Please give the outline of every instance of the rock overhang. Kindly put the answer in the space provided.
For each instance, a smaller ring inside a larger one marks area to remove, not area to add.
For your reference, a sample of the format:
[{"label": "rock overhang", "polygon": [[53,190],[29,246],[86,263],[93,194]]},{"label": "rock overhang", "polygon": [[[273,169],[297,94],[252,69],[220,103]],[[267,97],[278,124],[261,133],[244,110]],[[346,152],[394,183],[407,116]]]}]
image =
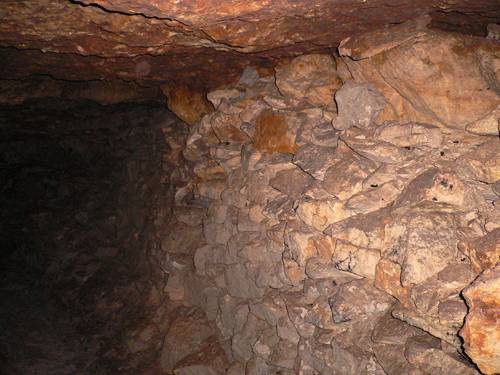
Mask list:
[{"label": "rock overhang", "polygon": [[486,25],[500,20],[500,10],[494,0],[444,2],[428,0],[417,3],[405,0],[335,1],[320,0],[304,1],[281,0],[277,1],[199,0],[184,2],[169,0],[151,2],[143,0],[99,0],[95,1],[35,0],[7,1],[2,3],[0,33],[0,55],[3,62],[0,76],[2,80],[25,80],[42,75],[69,82],[94,81],[116,82],[132,91],[138,86],[142,91],[136,98],[132,96],[127,100],[137,100],[141,97],[158,98],[159,90],[153,90],[164,84],[174,87],[186,84],[204,92],[236,81],[245,67],[256,66],[268,73],[278,64],[300,54],[335,51],[341,41],[347,37],[401,23],[424,14],[434,15],[432,25],[449,30],[477,34],[485,33]]}]

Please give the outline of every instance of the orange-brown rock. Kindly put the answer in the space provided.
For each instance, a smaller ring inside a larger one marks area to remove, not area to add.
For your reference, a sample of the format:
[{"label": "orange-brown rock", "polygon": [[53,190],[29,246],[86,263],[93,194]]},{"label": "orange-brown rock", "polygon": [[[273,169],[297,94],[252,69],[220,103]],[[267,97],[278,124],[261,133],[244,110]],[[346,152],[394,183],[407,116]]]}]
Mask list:
[{"label": "orange-brown rock", "polygon": [[469,308],[469,312],[465,320],[465,324],[460,333],[464,341],[464,347],[467,354],[476,364],[483,373],[488,374],[496,374],[500,373],[500,262],[495,268],[486,270],[468,287],[462,292]]},{"label": "orange-brown rock", "polygon": [[499,227],[486,235],[472,242],[465,245],[475,271],[480,272],[488,268],[494,267],[500,260],[500,229]]},{"label": "orange-brown rock", "polygon": [[450,30],[465,30],[476,35],[484,35],[487,24],[499,17],[500,12],[496,0],[461,0],[445,3],[434,0],[413,1],[405,0],[384,0],[332,2],[328,0],[301,1],[289,0],[268,1],[214,0],[175,1],[165,0],[152,2],[144,0],[90,0],[78,1],[56,0],[4,0],[0,9],[0,59],[2,63],[0,78],[17,79],[43,74],[57,79],[74,80],[125,80],[148,86],[186,82],[207,90],[235,81],[246,66],[252,65],[270,69],[278,62],[304,53],[333,51],[340,41],[349,36],[379,29],[386,25],[397,24],[425,13],[432,14],[436,22],[432,25]]},{"label": "orange-brown rock", "polygon": [[387,259],[381,259],[376,266],[374,285],[378,288],[393,296],[398,299],[403,306],[408,307],[410,304],[410,288],[406,287],[406,288],[401,285],[401,269],[400,265]]},{"label": "orange-brown rock", "polygon": [[285,115],[270,111],[265,111],[258,116],[256,122],[256,126],[254,138],[254,144],[256,149],[270,153],[278,152],[285,153],[294,153],[298,150],[294,137],[290,134]]},{"label": "orange-brown rock", "polygon": [[212,106],[201,92],[189,88],[185,86],[180,87],[168,87],[162,88],[167,97],[168,108],[178,116],[182,120],[191,126],[198,121],[202,116],[214,110]]},{"label": "orange-brown rock", "polygon": [[312,105],[319,106],[327,106],[333,103],[333,93],[342,86],[342,82],[337,74],[335,62],[331,56],[318,54],[311,54],[297,57],[291,63],[276,69],[276,85],[282,94],[298,100],[304,100]]}]

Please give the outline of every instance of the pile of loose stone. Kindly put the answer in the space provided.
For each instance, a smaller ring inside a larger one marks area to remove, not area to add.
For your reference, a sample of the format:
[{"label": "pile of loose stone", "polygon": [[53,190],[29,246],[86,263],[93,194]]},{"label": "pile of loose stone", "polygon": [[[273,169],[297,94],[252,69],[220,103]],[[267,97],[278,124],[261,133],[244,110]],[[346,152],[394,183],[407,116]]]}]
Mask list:
[{"label": "pile of loose stone", "polygon": [[161,368],[167,374],[340,374],[474,374],[499,372],[500,244],[500,170],[498,52],[488,41],[426,30],[421,22],[345,41],[340,45],[340,59],[325,55],[299,56],[289,64],[277,68],[274,77],[261,77],[249,67],[237,85],[207,94],[216,110],[191,127],[183,155],[190,167],[183,171],[185,184],[175,191],[175,216],[157,256],[169,277],[165,290],[173,302],[185,306],[168,330],[163,345]]}]

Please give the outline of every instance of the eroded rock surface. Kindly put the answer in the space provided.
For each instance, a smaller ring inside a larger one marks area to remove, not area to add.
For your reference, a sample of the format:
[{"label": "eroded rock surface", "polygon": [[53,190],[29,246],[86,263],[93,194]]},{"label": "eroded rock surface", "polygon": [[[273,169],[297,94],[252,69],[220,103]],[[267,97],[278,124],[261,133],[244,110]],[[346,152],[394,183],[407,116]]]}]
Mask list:
[{"label": "eroded rock surface", "polygon": [[[56,86],[78,91],[81,81],[91,80],[97,86],[104,81],[105,86],[121,86],[130,91],[136,90],[152,99],[158,94],[158,86],[165,84],[174,87],[190,84],[202,92],[235,82],[246,67],[253,66],[268,75],[272,67],[300,54],[322,51],[333,51],[344,38],[354,34],[375,30],[403,22],[423,14],[432,14],[435,27],[482,36],[486,35],[486,26],[499,20],[500,14],[496,0],[458,1],[448,3],[432,0],[427,0],[416,3],[406,0],[372,0],[368,2],[351,1],[334,2],[325,0],[305,1],[261,1],[207,0],[181,1],[109,0],[87,1],[49,0],[4,0],[0,12],[0,58],[3,63],[0,73],[1,85],[10,87],[11,95],[20,100],[27,95],[21,86],[8,81],[44,76],[43,85]],[[493,36],[494,26],[488,28]]]},{"label": "eroded rock surface", "polygon": [[[184,187],[185,208],[199,206],[206,243],[194,253],[195,274],[174,271],[199,295],[190,301],[206,311],[210,320],[214,320],[232,366],[227,373],[264,374],[479,374],[469,357],[485,374],[496,372],[495,336],[498,331],[496,296],[498,249],[498,156],[500,146],[497,136],[484,131],[470,131],[464,119],[482,118],[496,108],[499,98],[495,90],[477,91],[482,105],[460,104],[470,98],[461,85],[487,85],[474,58],[465,81],[459,77],[467,72],[460,59],[454,57],[454,46],[467,42],[467,38],[421,28],[400,34],[395,32],[363,36],[359,40],[374,38],[383,46],[379,51],[377,44],[356,44],[348,55],[338,59],[338,74],[333,72],[330,58],[317,55],[303,56],[276,70],[276,80],[265,77],[246,85],[241,84],[209,95],[217,105],[216,111],[192,126],[184,154],[192,163],[193,171],[214,171]],[[364,72],[366,67],[381,62],[397,78],[398,90],[388,91]],[[427,63],[438,77],[428,81],[406,73],[427,58],[429,49],[440,46],[450,53],[435,55]],[[468,46],[470,55],[496,59],[493,47]],[[351,70],[353,78],[340,87],[332,86],[328,77],[350,77],[339,69]],[[401,108],[394,100],[406,88],[416,95]],[[455,94],[445,98],[440,90],[452,90]],[[418,49],[406,40],[419,39]],[[239,128],[247,137],[234,137]],[[320,80],[306,81],[322,72]],[[458,332],[465,338],[465,353]],[[404,53],[411,50],[413,61]]]},{"label": "eroded rock surface", "polygon": [[[117,114],[117,126],[102,125],[82,116],[79,136],[92,133],[98,143],[86,143],[56,122],[58,140],[36,148],[57,161],[55,150],[70,155],[100,178],[76,175],[69,180],[93,198],[75,205],[77,212],[59,218],[51,233],[56,256],[48,262],[46,283],[59,291],[58,303],[67,308],[86,346],[75,340],[55,349],[66,355],[53,363],[15,361],[9,371],[74,373],[79,366],[96,374],[112,373],[183,375],[301,374],[308,375],[493,374],[498,372],[498,293],[500,165],[500,143],[494,125],[498,112],[498,46],[496,40],[428,29],[429,17],[362,35],[364,11],[381,21],[394,12],[404,21],[418,6],[393,1],[390,12],[383,2],[340,3],[334,7],[320,0],[311,9],[300,2],[218,2],[181,2],[99,1],[95,4],[47,1],[48,8],[74,12],[70,18],[61,17],[62,29],[50,31],[45,23],[16,24],[19,5],[23,18],[41,9],[27,1],[6,3],[6,46],[2,52],[13,59],[6,72],[20,78],[55,65],[54,77],[71,81],[75,77],[68,67],[82,68],[78,77],[137,85],[147,91],[158,87],[168,97],[166,105],[188,124],[146,110],[131,118]],[[28,170],[26,178],[8,179],[3,191],[14,195],[41,186],[52,208],[70,199],[75,187],[44,179],[37,181],[37,169]],[[100,98],[103,103],[135,99],[124,92],[102,91],[87,82],[73,98]],[[10,171],[20,167],[19,155],[34,157],[14,135],[1,151]],[[356,24],[360,29],[340,44],[340,57],[321,53]],[[34,227],[52,222],[51,211],[42,210],[32,217]],[[487,19],[489,1],[455,6],[463,11],[481,9]],[[51,78],[40,78],[43,84],[24,85],[37,98]],[[206,97],[193,82],[210,88],[234,79],[235,83],[209,92]],[[23,102],[29,95],[17,97],[14,83],[4,97]],[[52,98],[64,97],[61,86],[48,84]],[[36,116],[23,134],[39,134]],[[93,29],[106,30],[99,45],[92,37]],[[240,77],[235,73],[255,61],[262,62],[260,70],[247,66]],[[47,342],[62,345],[45,326]],[[227,76],[216,75],[224,59]],[[70,21],[82,30],[72,37]],[[433,4],[418,3],[419,13]],[[316,53],[291,57],[310,48]],[[24,223],[13,221],[11,227],[23,228]],[[66,334],[71,324],[57,326]],[[279,61],[273,74],[266,68]],[[106,173],[113,173],[115,183],[108,181]],[[44,55],[35,49],[48,45]],[[157,38],[145,38],[154,29]]]}]

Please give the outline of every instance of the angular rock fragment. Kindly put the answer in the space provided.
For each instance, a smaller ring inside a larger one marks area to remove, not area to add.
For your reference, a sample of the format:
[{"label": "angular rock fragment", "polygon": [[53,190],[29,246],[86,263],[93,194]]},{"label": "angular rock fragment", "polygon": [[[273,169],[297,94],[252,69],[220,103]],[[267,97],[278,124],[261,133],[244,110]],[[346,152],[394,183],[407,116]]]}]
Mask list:
[{"label": "angular rock fragment", "polygon": [[[423,22],[410,22],[374,33],[352,37],[341,42],[339,49],[341,56],[350,56],[343,59],[356,83],[372,83],[389,102],[379,120],[396,120],[402,123],[415,121],[437,125],[464,129],[467,124],[482,118],[492,111],[498,104],[498,97],[494,90],[487,90],[490,85],[486,67],[481,62],[481,56],[491,56],[491,41],[483,40],[474,42],[474,47],[470,47],[466,37],[456,34],[450,34],[426,29],[424,24],[429,22],[429,18]],[[446,65],[450,69],[440,69]],[[478,93],[471,97],[470,92]]]},{"label": "angular rock fragment", "polygon": [[452,373],[452,374],[477,375],[479,374],[471,365],[466,363],[465,359],[445,353],[439,347],[439,342],[433,338],[428,336],[415,336],[408,339],[405,351],[405,356],[411,364],[415,365],[428,373],[444,375]]},{"label": "angular rock fragment", "polygon": [[382,111],[386,104],[384,97],[378,92],[373,85],[367,84],[360,84],[353,81],[348,81],[335,93],[335,100],[337,104],[339,115],[333,121],[333,125],[335,129],[340,130],[348,129],[354,126],[363,129],[368,129],[374,125],[377,117]]},{"label": "angular rock fragment", "polygon": [[500,260],[500,228],[497,228],[484,236],[474,240],[466,244],[466,250],[476,271],[479,272],[489,268],[493,268]]},{"label": "angular rock fragment", "polygon": [[183,121],[190,125],[194,125],[202,116],[213,111],[213,107],[207,101],[201,92],[197,91],[185,86],[181,87],[171,88],[166,87],[162,90],[166,93],[168,99],[167,102],[169,109],[173,112]]},{"label": "angular rock fragment", "polygon": [[466,300],[469,310],[463,327],[460,334],[464,341],[464,349],[467,354],[483,373],[488,374],[494,374],[500,372],[500,267],[498,263],[494,268],[485,270],[470,286],[463,291],[463,295]]},{"label": "angular rock fragment", "polygon": [[294,157],[293,162],[295,164],[301,169],[316,179],[323,180],[326,172],[333,162],[335,160],[334,155],[335,148],[312,145],[306,145],[299,149]]},{"label": "angular rock fragment", "polygon": [[276,68],[276,85],[282,94],[300,100],[304,100],[314,106],[327,106],[333,102],[333,95],[337,89],[341,86],[341,81],[337,74],[334,58],[327,55],[312,54],[297,57],[288,65]]},{"label": "angular rock fragment", "polygon": [[307,189],[313,181],[312,177],[298,168],[292,168],[294,169],[289,169],[278,172],[274,178],[270,180],[270,185],[274,188],[289,196],[295,200],[299,198]]},{"label": "angular rock fragment", "polygon": [[333,197],[327,200],[311,200],[306,196],[299,204],[297,211],[298,217],[306,224],[321,232],[327,228],[330,225],[336,222],[344,219],[350,215],[341,202]]}]

